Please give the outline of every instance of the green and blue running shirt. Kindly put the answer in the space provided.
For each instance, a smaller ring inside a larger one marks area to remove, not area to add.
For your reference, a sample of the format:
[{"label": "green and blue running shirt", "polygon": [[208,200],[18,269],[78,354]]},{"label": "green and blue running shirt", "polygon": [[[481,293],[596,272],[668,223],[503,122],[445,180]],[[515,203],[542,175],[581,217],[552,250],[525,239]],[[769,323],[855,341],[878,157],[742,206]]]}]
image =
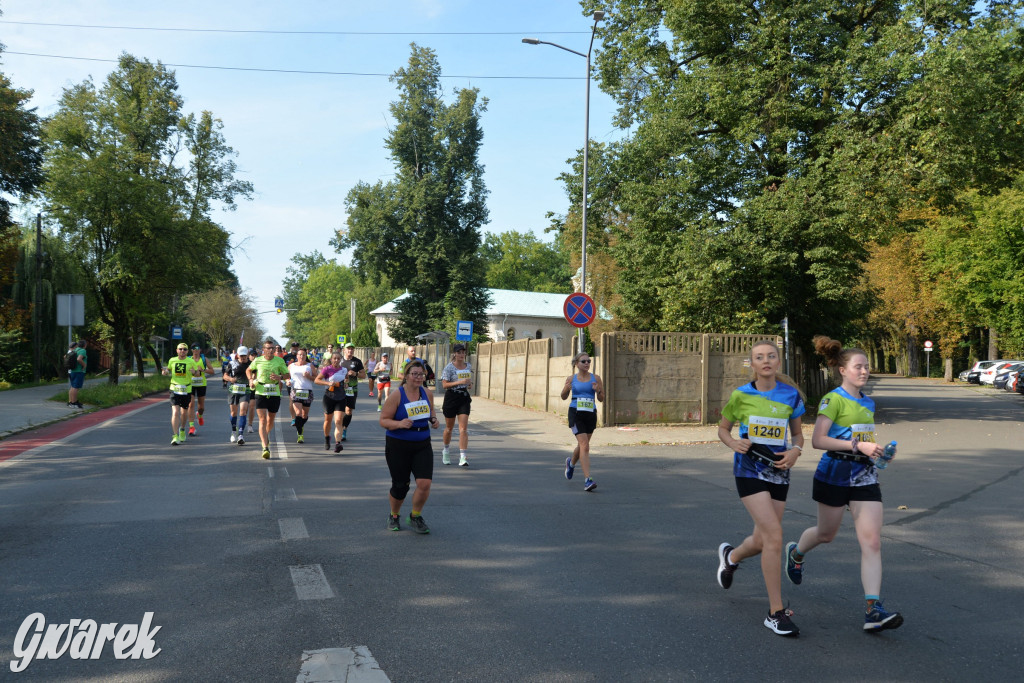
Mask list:
[{"label": "green and blue running shirt", "polygon": [[[863,394],[859,400],[840,387],[823,396],[817,413],[832,420],[827,436],[842,440],[850,440],[855,437],[861,441],[876,442],[874,419],[875,404],[871,398]],[[847,487],[871,485],[877,483],[877,471],[873,464],[834,459],[826,452],[822,456],[813,478],[828,484]]]},{"label": "green and blue running shirt", "polygon": [[[777,453],[787,450],[789,421],[803,415],[806,410],[797,388],[779,381],[770,392],[761,392],[750,382],[734,390],[722,412],[722,417],[734,424],[740,423],[739,437],[767,446]],[[778,470],[746,454],[734,453],[734,477],[753,478],[777,484],[789,484],[790,470]]]}]

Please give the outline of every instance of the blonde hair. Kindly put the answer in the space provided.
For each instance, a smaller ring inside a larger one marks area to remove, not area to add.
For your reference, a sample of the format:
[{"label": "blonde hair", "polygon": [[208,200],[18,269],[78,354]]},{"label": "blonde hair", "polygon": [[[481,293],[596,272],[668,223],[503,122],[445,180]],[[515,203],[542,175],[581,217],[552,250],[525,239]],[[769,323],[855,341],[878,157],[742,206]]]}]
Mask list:
[{"label": "blonde hair", "polygon": [[[796,389],[802,401],[806,402],[806,395],[798,384],[792,378],[785,374],[780,372],[776,372],[775,377],[776,381],[789,385]],[[750,359],[753,360],[753,350],[760,346],[772,346],[777,352],[778,348],[777,343],[769,339],[756,341],[752,346],[750,352]],[[757,377],[756,372],[751,366],[751,374],[750,381],[753,382]]]}]

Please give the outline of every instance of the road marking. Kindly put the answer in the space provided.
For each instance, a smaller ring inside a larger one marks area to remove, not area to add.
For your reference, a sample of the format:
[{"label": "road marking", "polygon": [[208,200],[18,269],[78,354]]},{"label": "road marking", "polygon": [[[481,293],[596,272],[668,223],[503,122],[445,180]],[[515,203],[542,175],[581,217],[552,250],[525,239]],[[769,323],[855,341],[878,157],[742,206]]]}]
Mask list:
[{"label": "road marking", "polygon": [[274,430],[278,453],[277,457],[281,459],[288,459],[287,449],[282,438],[282,433],[283,429],[279,429],[279,426],[275,420],[275,425]]},{"label": "road marking", "polygon": [[282,478],[289,478],[289,473],[286,467],[275,468],[271,466],[267,467],[268,474],[268,478],[275,478],[279,473]]},{"label": "road marking", "polygon": [[275,491],[274,498],[275,501],[297,501],[297,497],[293,488],[286,488]]},{"label": "road marking", "polygon": [[267,469],[269,478],[274,478],[275,475],[273,467],[268,466]]},{"label": "road marking", "polygon": [[390,679],[383,672],[366,646],[357,646],[350,648],[337,648],[307,651],[303,652],[301,669],[295,683],[390,683]]},{"label": "road marking", "polygon": [[298,599],[304,600],[330,599],[336,596],[327,581],[320,564],[292,566],[289,568]]},{"label": "road marking", "polygon": [[282,468],[277,468],[277,470],[283,478],[287,478],[289,477],[289,473],[287,468],[285,467],[280,467]]},{"label": "road marking", "polygon": [[303,518],[281,518],[279,522],[281,537],[283,541],[305,539],[309,537]]}]

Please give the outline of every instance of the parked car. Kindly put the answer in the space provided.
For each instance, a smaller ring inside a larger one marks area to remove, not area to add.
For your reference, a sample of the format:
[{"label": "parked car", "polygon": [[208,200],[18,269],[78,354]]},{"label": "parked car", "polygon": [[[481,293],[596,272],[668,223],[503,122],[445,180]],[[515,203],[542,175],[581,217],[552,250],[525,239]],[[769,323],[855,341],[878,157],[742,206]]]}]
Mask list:
[{"label": "parked car", "polygon": [[973,367],[968,370],[966,381],[970,383],[980,384],[979,378],[982,371],[994,365],[997,361],[989,361],[979,361],[975,363]]},{"label": "parked car", "polygon": [[998,361],[980,372],[978,379],[979,383],[984,384],[993,385],[996,375],[1000,373],[1012,364],[1022,362],[1014,359]]},{"label": "parked car", "polygon": [[1024,371],[1020,371],[1018,374],[1018,378],[1016,383],[1014,389],[1017,393],[1024,394]]},{"label": "parked car", "polygon": [[1011,392],[1016,391],[1017,385],[1020,380],[1022,372],[1024,374],[1024,368],[1020,368],[1015,372],[1010,373],[1008,380],[1005,387],[1006,390]]},{"label": "parked car", "polygon": [[1005,389],[1011,374],[1015,375],[1020,369],[1024,368],[1024,363],[1020,362],[1012,363],[997,372],[993,380],[993,386],[998,389]]}]

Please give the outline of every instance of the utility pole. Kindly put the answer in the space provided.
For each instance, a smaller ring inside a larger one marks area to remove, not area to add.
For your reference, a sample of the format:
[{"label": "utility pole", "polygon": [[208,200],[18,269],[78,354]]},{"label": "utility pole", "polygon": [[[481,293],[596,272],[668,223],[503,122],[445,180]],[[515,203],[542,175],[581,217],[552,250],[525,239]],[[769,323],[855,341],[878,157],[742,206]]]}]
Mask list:
[{"label": "utility pole", "polygon": [[33,341],[34,350],[33,379],[36,384],[40,381],[41,350],[42,341],[41,336],[41,318],[40,314],[41,302],[41,271],[43,256],[41,250],[41,212],[38,212],[36,221],[35,280],[35,287],[33,309]]}]

